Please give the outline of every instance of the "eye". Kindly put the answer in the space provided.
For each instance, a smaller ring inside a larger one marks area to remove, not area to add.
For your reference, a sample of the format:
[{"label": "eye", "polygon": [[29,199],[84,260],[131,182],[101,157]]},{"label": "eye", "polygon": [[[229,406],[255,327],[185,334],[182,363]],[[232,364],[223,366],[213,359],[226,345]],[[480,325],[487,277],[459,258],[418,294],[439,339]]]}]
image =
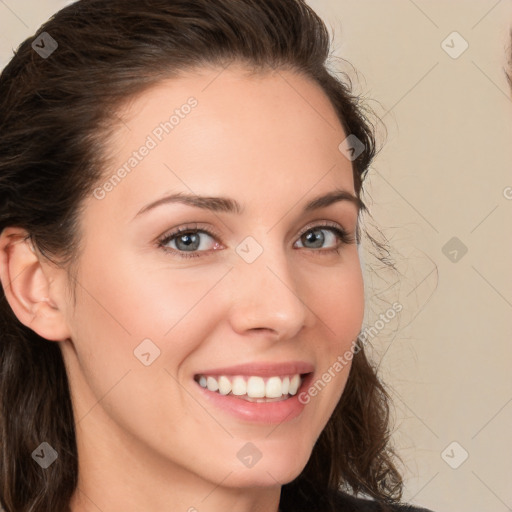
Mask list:
[{"label": "eye", "polygon": [[313,249],[320,249],[328,245],[327,249],[323,251],[317,251],[315,252],[325,253],[338,252],[341,245],[346,244],[354,243],[355,241],[354,237],[350,235],[342,228],[336,225],[318,225],[320,226],[308,227],[303,233],[298,240],[302,245],[302,247]]},{"label": "eye", "polygon": [[[197,225],[181,227],[165,235],[158,240],[157,245],[165,251],[176,255],[183,258],[198,257],[211,255],[214,251],[224,247],[217,241],[220,237],[206,229],[198,229]],[[355,243],[355,238],[338,225],[318,225],[313,227],[308,226],[302,233],[294,246],[298,243],[302,244],[298,248],[311,249],[314,253],[324,254],[338,252],[341,245]],[[325,249],[325,245],[330,246]]]},{"label": "eye", "polygon": [[[190,257],[199,257],[203,253],[209,253],[208,249],[214,250],[221,245],[215,241],[215,235],[207,230],[188,227],[182,227],[166,235],[158,241],[158,246],[166,251],[177,254],[181,257],[187,258]],[[209,237],[213,242],[207,242]]]}]

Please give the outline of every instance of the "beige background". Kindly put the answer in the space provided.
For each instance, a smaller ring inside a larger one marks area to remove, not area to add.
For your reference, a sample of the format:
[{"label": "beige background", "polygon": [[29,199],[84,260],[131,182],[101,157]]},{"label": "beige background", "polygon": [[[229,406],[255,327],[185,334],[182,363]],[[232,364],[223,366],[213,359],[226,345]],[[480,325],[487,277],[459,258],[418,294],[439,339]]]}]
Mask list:
[{"label": "beige background", "polygon": [[[512,241],[511,232],[512,200],[511,146],[512,136],[512,100],[504,74],[512,12],[510,0],[359,0],[309,0],[310,5],[325,19],[335,35],[336,55],[348,60],[358,71],[354,89],[365,94],[387,128],[387,141],[369,173],[367,202],[374,218],[392,244],[392,254],[402,275],[399,281],[371,271],[372,257],[365,253],[368,306],[366,323],[371,326],[397,299],[403,306],[401,318],[390,321],[372,341],[374,356],[394,397],[396,425],[394,437],[405,466],[406,499],[439,512],[503,512],[512,510],[512,371],[512,314]],[[0,0],[0,67],[4,66],[21,40],[33,34],[50,15],[69,2],[61,0]],[[349,75],[355,76],[349,65],[340,63]],[[466,41],[469,47],[455,59]],[[455,245],[442,249],[455,236]]]}]

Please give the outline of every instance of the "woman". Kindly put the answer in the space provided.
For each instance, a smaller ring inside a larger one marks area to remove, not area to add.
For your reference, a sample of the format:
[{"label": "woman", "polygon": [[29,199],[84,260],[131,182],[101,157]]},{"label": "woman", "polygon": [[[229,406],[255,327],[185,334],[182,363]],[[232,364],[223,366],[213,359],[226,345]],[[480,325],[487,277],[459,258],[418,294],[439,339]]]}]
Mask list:
[{"label": "woman", "polygon": [[178,511],[417,510],[399,504],[403,484],[389,445],[387,395],[365,355],[361,330],[364,308],[359,248],[362,183],[375,151],[373,131],[349,89],[326,70],[330,42],[323,22],[300,0],[82,0],[60,11],[20,48],[0,77],[0,276],[5,297],[1,311],[1,504],[6,511]]}]

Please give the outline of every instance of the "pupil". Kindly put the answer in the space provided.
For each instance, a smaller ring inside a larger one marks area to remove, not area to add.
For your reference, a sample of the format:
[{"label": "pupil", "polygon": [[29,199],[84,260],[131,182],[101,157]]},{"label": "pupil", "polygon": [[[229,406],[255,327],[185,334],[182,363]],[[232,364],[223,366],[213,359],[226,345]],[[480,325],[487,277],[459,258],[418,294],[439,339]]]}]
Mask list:
[{"label": "pupil", "polygon": [[179,249],[179,245],[178,242],[182,242],[185,244],[184,246],[186,250],[197,249],[198,245],[198,235],[196,234],[185,234],[183,235],[177,239],[177,246]]},{"label": "pupil", "polygon": [[[323,244],[324,240],[324,236],[322,231],[320,230],[316,230],[318,231],[311,231],[307,236],[306,234],[306,239],[310,242],[311,242],[315,243],[315,239],[316,240],[316,244],[315,247],[321,247]],[[315,235],[315,233],[319,233],[319,236]]]}]

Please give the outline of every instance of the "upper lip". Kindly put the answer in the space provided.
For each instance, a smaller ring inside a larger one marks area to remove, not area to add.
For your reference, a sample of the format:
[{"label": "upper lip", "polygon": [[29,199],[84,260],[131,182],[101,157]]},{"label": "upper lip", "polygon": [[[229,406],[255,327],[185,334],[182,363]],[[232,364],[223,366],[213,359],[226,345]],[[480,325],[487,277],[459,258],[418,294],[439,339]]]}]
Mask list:
[{"label": "upper lip", "polygon": [[314,366],[308,362],[300,361],[278,363],[272,362],[257,362],[241,364],[227,367],[209,369],[200,372],[196,375],[208,375],[212,376],[217,375],[227,375],[268,376],[303,374],[309,373],[314,371]]}]

